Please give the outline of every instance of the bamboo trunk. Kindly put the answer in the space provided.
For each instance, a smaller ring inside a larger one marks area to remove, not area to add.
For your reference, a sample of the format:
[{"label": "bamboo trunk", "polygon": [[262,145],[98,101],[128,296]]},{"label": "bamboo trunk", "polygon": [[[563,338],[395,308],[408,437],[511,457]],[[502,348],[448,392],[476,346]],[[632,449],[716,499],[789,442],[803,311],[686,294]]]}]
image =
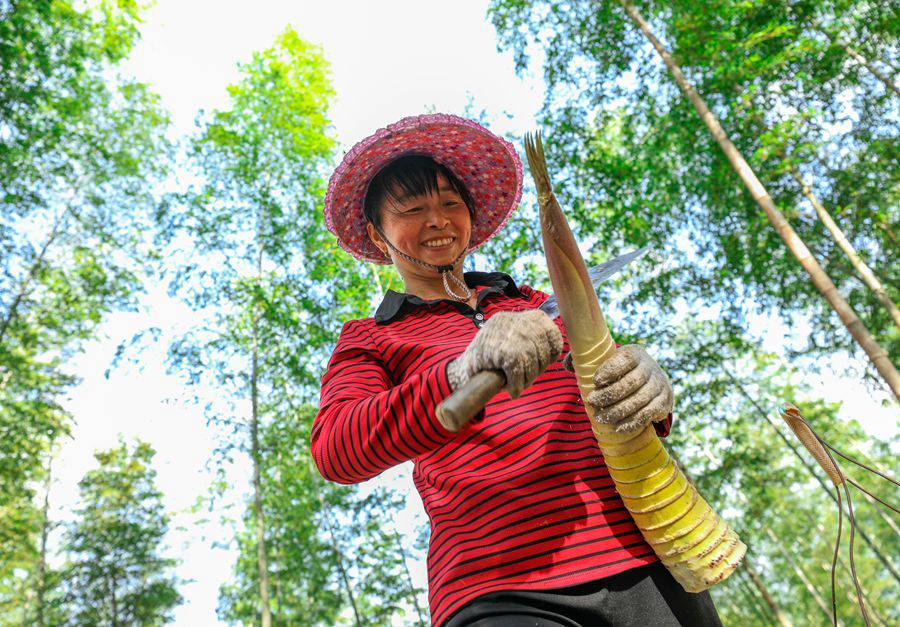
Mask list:
[{"label": "bamboo trunk", "polygon": [[44,489],[44,495],[42,513],[39,560],[37,565],[36,616],[36,627],[44,627],[45,623],[46,572],[47,566],[47,543],[50,529],[49,514],[49,494],[52,483],[52,451],[48,453]]},{"label": "bamboo trunk", "polygon": [[742,577],[737,572],[735,578],[736,584],[734,587],[741,592],[745,603],[760,619],[760,624],[772,624],[772,618],[768,612],[764,604],[759,600],[758,596],[746,578]]},{"label": "bamboo trunk", "polygon": [[7,329],[17,316],[18,310],[31,284],[43,264],[49,248],[61,232],[61,226],[69,211],[67,207],[54,221],[50,234],[19,284],[16,295],[10,304],[3,318],[0,322],[0,345],[3,342]]},{"label": "bamboo trunk", "polygon": [[420,606],[417,596],[415,587],[413,583],[407,560],[407,553],[399,533],[395,527],[393,534],[403,562],[404,570],[411,600],[416,611],[416,615],[418,620],[417,625],[424,627],[426,623],[423,612]]},{"label": "bamboo trunk", "polygon": [[[261,623],[262,627],[271,627],[271,622],[267,556],[265,542],[265,522],[262,504],[260,463],[261,465],[261,454],[259,442],[258,397],[257,385],[258,365],[258,356],[255,345],[252,360],[251,397],[252,408],[251,429],[251,454],[253,466],[254,513],[255,531],[257,546],[257,561],[259,584]],[[254,323],[254,344],[256,340],[256,329]]]},{"label": "bamboo trunk", "polygon": [[[268,567],[265,538],[265,522],[262,499],[261,476],[261,453],[259,439],[259,409],[258,405],[259,381],[259,342],[258,315],[254,310],[252,324],[252,355],[250,389],[251,395],[251,455],[253,466],[254,515],[257,546],[257,562],[259,582],[261,627],[271,627],[271,618]],[[263,247],[259,245],[256,262],[257,280],[262,280]],[[262,229],[258,229],[258,234],[261,238]]]},{"label": "bamboo trunk", "polygon": [[900,400],[900,374],[889,359],[887,353],[877,342],[841,294],[802,240],[786,220],[754,172],[725,132],[718,120],[683,74],[669,53],[652,32],[649,26],[634,6],[625,0],[618,0],[622,6],[663,60],[678,85],[695,108],[702,120],[714,137],[755,201],[761,208],[788,248],[811,277],[813,284],[835,311],[851,335],[866,353],[869,359],[898,400]]},{"label": "bamboo trunk", "polygon": [[[832,614],[825,602],[805,573],[791,556],[780,541],[768,527],[765,531],[770,540],[774,543],[779,552],[801,581],[827,618],[827,622],[831,623],[833,618]],[[838,625],[841,623],[836,621]]]},{"label": "bamboo trunk", "polygon": [[317,490],[318,498],[323,516],[330,538],[332,547],[342,582],[354,615],[354,626],[361,627],[362,623],[356,601],[349,575],[344,565],[341,551],[330,519],[328,506],[323,497],[321,491]]},{"label": "bamboo trunk", "polygon": [[890,314],[896,327],[900,330],[900,310],[887,294],[884,287],[871,269],[859,255],[851,243],[812,190],[796,169],[792,168],[791,175],[800,186],[803,193],[812,205],[820,219],[835,241],[850,261],[853,267],[865,283]]},{"label": "bamboo trunk", "polygon": [[848,43],[837,36],[832,35],[824,29],[819,26],[818,30],[828,36],[834,44],[844,49],[848,56],[858,64],[866,69],[889,89],[897,95],[900,95],[900,90],[893,81],[879,70],[861,54]]},{"label": "bamboo trunk", "polygon": [[[723,580],[738,566],[746,550],[736,533],[714,512],[681,471],[663,447],[651,424],[636,432],[623,433],[597,421],[592,407],[585,402],[585,408],[610,474],[623,501],[646,540],[679,583],[689,592],[700,592]],[[535,142],[526,136],[526,153],[538,193],[543,243],[551,281],[558,299],[560,314],[565,324],[575,373],[583,400],[594,390],[593,375],[597,368],[613,354],[615,345],[604,318],[573,235],[553,194],[539,136]]]},{"label": "bamboo trunk", "polygon": [[790,627],[793,626],[787,616],[776,602],[767,588],[759,575],[755,570],[749,560],[745,560],[744,566],[747,573],[754,586],[759,592],[762,597],[783,627]]}]

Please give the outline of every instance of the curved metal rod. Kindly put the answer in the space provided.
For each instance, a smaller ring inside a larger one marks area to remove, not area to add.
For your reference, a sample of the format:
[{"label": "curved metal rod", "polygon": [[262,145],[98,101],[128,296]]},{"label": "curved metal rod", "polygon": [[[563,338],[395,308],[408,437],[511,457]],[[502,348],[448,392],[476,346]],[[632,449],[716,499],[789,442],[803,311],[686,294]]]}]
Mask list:
[{"label": "curved metal rod", "polygon": [[821,443],[830,450],[846,460],[868,471],[881,477],[899,487],[900,487],[900,481],[874,468],[867,465],[840,451],[825,441],[820,439]]},{"label": "curved metal rod", "polygon": [[[847,502],[847,513],[850,523],[849,560],[852,580],[855,588],[858,606],[867,627],[871,625],[867,609],[863,598],[861,585],[858,578],[855,561],[855,538],[857,526],[847,479],[832,453],[831,449],[802,416],[797,407],[789,403],[785,403],[781,415],[832,480],[835,485],[838,497],[839,523],[831,574],[833,618],[834,625],[837,626],[836,595],[836,567],[842,529],[843,510],[840,493],[842,489]],[[810,434],[814,441],[809,438]]]},{"label": "curved metal rod", "polygon": [[867,495],[879,503],[890,509],[896,513],[900,515],[900,509],[888,503],[872,493],[857,482],[850,478],[846,479],[859,490]]}]

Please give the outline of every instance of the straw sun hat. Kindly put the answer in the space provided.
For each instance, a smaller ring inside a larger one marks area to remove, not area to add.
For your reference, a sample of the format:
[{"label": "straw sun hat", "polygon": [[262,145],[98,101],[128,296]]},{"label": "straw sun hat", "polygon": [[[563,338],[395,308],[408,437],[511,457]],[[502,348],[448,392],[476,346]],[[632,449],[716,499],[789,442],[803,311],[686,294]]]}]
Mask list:
[{"label": "straw sun hat", "polygon": [[493,236],[503,226],[521,198],[523,173],[521,162],[512,144],[473,121],[449,114],[429,114],[407,117],[379,130],[356,144],[345,156],[330,178],[324,206],[326,225],[337,237],[341,247],[358,259],[380,264],[390,264],[390,259],[378,249],[368,237],[363,207],[369,183],[374,175],[391,161],[406,155],[426,155],[448,168],[466,188],[475,204],[469,251],[474,250]]}]

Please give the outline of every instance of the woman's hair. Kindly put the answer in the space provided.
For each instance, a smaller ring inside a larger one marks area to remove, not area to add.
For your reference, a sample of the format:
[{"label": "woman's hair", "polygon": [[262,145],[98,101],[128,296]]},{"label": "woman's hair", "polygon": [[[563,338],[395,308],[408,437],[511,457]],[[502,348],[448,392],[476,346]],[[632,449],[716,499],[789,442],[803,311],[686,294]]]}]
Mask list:
[{"label": "woman's hair", "polygon": [[401,196],[419,196],[438,192],[438,174],[442,175],[459,195],[469,210],[470,214],[474,216],[474,204],[468,191],[455,175],[445,166],[436,162],[432,157],[424,155],[408,155],[396,159],[377,172],[370,182],[364,201],[364,216],[379,230],[381,226],[381,214],[380,209],[385,199],[390,198],[398,202]]}]

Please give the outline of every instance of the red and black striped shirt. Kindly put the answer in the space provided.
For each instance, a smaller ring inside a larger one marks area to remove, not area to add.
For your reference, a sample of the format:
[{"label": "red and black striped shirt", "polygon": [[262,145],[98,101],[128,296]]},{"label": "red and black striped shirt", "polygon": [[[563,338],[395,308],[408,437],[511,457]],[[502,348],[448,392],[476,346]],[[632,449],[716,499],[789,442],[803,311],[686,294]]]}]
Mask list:
[{"label": "red and black striped shirt", "polygon": [[[484,321],[496,312],[535,309],[548,295],[525,286],[517,287],[507,275],[499,273],[466,273],[466,282],[479,289],[476,308],[449,300],[427,301],[390,291],[374,317],[345,323],[323,380],[320,408],[312,429],[312,453],[323,477],[341,483],[362,482],[407,459],[414,462],[413,478],[431,523],[428,565],[430,607],[433,624],[441,625],[466,603],[485,593],[505,589],[552,589],[591,581],[656,561],[617,494],[591,430],[575,379],[559,362],[553,364],[515,401],[505,391],[492,398],[481,418],[456,435],[445,430],[435,417],[435,406],[451,392],[445,366],[466,348]],[[656,424],[661,435],[666,435],[671,421]]]}]

